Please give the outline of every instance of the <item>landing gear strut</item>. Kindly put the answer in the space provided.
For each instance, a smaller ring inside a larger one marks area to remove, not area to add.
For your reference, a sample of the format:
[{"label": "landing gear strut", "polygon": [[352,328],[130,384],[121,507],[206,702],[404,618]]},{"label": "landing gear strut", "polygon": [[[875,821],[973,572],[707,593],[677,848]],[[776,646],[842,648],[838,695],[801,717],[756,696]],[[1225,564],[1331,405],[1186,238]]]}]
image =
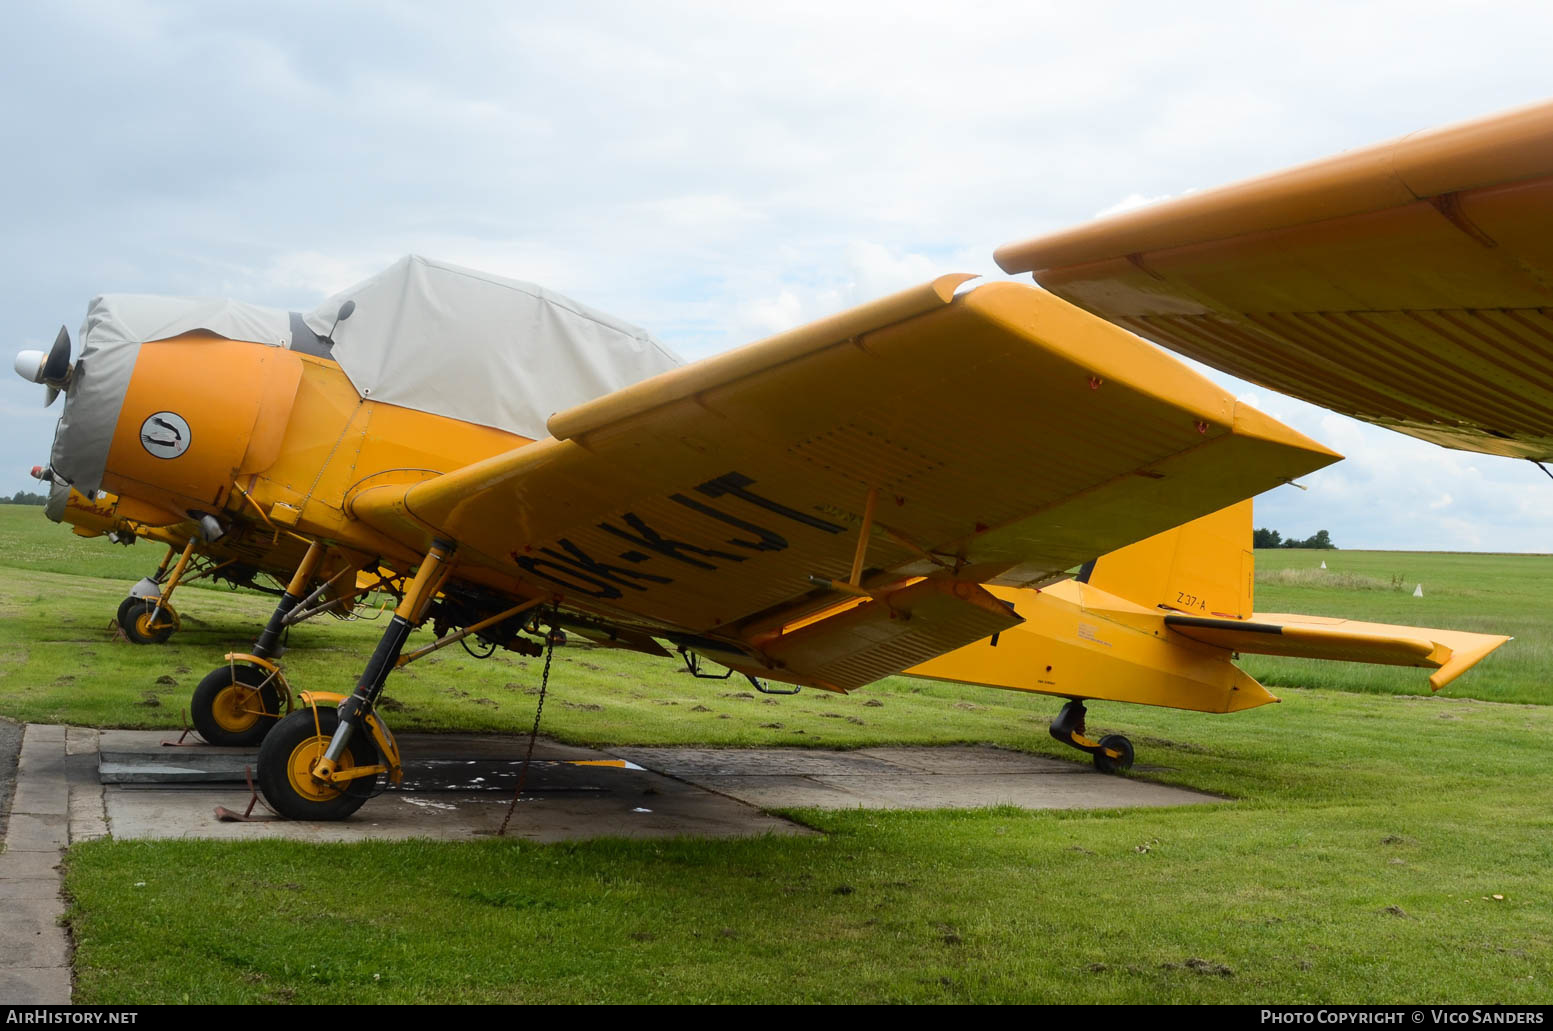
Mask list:
[{"label": "landing gear strut", "polygon": [[375,708],[391,671],[482,631],[497,626],[543,603],[543,596],[529,598],[407,653],[402,650],[411,631],[426,620],[427,610],[452,572],[453,543],[439,540],[433,544],[406,588],[391,620],[350,696],[303,690],[298,696],[304,707],[278,722],[259,750],[256,780],[268,803],[283,817],[299,820],[335,820],[347,817],[372,795],[380,773],[397,784],[403,776],[397,744]]},{"label": "landing gear strut", "polygon": [[290,712],[291,691],[274,660],[278,655],[286,616],[299,604],[326,550],[322,543],[312,542],[250,654],[233,653],[226,656],[227,664],[212,671],[199,683],[190,701],[190,718],[199,734],[212,746],[251,746],[261,741],[279,718],[282,704]]},{"label": "landing gear strut", "polygon": [[116,615],[116,621],[128,640],[137,644],[159,644],[165,642],[180,625],[179,617],[169,602],[173,593],[181,581],[191,558],[196,542],[191,536],[167,580],[162,579],[176,550],[170,546],[155,575],[137,585],[134,592],[121,603]]},{"label": "landing gear strut", "polygon": [[[450,572],[451,542],[435,541],[405,593],[350,697],[305,691],[301,697],[306,706],[280,721],[260,748],[256,779],[268,803],[283,817],[299,820],[334,820],[346,818],[370,797],[379,774],[387,772],[396,783],[402,775],[396,743],[374,707],[412,629],[423,620],[427,607]],[[318,708],[321,701],[334,701],[338,707],[332,711]]]},{"label": "landing gear strut", "polygon": [[1097,742],[1085,736],[1085,719],[1088,711],[1080,700],[1071,700],[1063,706],[1049,728],[1051,736],[1058,741],[1092,755],[1095,766],[1100,772],[1111,773],[1127,770],[1133,765],[1134,750],[1130,741],[1122,735],[1106,735]]}]

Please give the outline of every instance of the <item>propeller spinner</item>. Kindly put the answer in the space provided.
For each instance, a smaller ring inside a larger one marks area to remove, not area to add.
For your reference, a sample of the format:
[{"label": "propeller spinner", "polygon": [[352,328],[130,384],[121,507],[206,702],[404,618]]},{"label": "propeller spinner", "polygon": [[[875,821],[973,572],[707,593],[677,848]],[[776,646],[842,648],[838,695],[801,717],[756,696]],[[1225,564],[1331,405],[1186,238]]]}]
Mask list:
[{"label": "propeller spinner", "polygon": [[51,349],[46,353],[36,350],[22,350],[16,356],[13,366],[16,372],[28,381],[44,384],[47,389],[45,407],[51,405],[61,390],[67,386],[72,370],[70,361],[71,343],[67,328],[62,326]]}]

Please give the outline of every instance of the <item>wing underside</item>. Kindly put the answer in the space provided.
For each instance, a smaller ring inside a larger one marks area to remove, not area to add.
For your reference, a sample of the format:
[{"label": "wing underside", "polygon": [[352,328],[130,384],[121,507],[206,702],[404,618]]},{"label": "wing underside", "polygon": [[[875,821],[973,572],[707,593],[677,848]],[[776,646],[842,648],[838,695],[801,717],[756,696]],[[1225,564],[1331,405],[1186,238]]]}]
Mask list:
[{"label": "wing underside", "polygon": [[1258,384],[1443,445],[1516,457],[1553,458],[1553,103],[1410,136],[1246,182],[1190,195],[1067,231],[999,248],[997,260],[1009,272],[1031,272],[1042,285],[1093,313],[1200,361]]}]

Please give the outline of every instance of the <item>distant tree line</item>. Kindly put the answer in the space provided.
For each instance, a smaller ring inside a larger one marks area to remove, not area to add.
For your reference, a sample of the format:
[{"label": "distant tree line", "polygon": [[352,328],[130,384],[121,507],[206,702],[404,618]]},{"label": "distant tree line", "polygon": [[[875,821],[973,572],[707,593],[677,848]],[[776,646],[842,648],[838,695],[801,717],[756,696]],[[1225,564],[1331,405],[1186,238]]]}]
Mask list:
[{"label": "distant tree line", "polygon": [[[46,504],[47,496],[22,491],[18,491],[10,497],[6,503],[21,505],[34,505],[41,506]],[[0,500],[7,500],[1,495]]]},{"label": "distant tree line", "polygon": [[1303,540],[1294,538],[1284,539],[1278,531],[1264,528],[1256,528],[1253,533],[1253,548],[1284,548],[1336,550],[1336,546],[1331,540],[1327,530],[1321,530],[1311,537]]}]

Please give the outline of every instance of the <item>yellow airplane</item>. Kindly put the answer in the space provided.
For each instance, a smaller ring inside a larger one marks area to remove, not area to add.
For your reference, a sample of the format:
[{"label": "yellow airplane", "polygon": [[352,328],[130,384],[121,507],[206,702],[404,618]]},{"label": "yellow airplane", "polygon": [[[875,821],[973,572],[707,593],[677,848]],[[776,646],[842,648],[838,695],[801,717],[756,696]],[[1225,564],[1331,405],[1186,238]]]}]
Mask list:
[{"label": "yellow airplane", "polygon": [[[667,657],[667,641],[696,672],[705,660],[761,680],[846,691],[987,641],[956,678],[1065,695],[1075,701],[1052,731],[1113,768],[1131,763],[1131,745],[1089,742],[1081,730],[1082,699],[1108,696],[1222,712],[1266,701],[1220,668],[1229,651],[1213,622],[1234,620],[1243,634],[1272,636],[1247,614],[1201,589],[1181,614],[1199,622],[1151,629],[1129,565],[1119,560],[1117,602],[1101,597],[1102,582],[1053,589],[1069,569],[1219,510],[1334,461],[1339,456],[1256,411],[1140,340],[1039,289],[1004,282],[969,289],[967,276],[949,276],[711,359],[684,366],[643,332],[538,288],[412,257],[305,316],[221,304],[140,333],[155,299],[98,298],[89,314],[81,352],[19,355],[17,369],[66,396],[51,467],[85,493],[111,489],[138,522],[281,527],[311,542],[262,636],[278,634],[327,555],[347,569],[382,568],[405,578],[399,606],[350,695],[303,690],[303,708],[278,721],[262,741],[257,780],[275,810],[297,819],[342,819],[363,804],[379,776],[400,777],[399,749],[374,706],[392,670],[468,636],[526,651],[560,627],[603,643]],[[1145,683],[1139,695],[1027,667],[1017,630],[1064,601],[1097,649],[1124,623],[1169,640],[1159,667],[1175,678]],[[1351,651],[1384,651],[1452,672],[1483,642],[1382,628],[1348,634]],[[271,700],[242,695],[234,673],[234,698],[261,724],[278,712]],[[277,663],[257,651],[228,661],[276,678]],[[438,639],[406,653],[409,631],[430,620]]]},{"label": "yellow airplane", "polygon": [[1411,135],[1224,187],[1200,192],[998,249],[995,259],[1009,273],[1030,272],[1044,287],[1094,314],[1214,367],[1280,392],[1447,447],[1543,462],[1553,457],[1553,104],[1547,102]]}]

